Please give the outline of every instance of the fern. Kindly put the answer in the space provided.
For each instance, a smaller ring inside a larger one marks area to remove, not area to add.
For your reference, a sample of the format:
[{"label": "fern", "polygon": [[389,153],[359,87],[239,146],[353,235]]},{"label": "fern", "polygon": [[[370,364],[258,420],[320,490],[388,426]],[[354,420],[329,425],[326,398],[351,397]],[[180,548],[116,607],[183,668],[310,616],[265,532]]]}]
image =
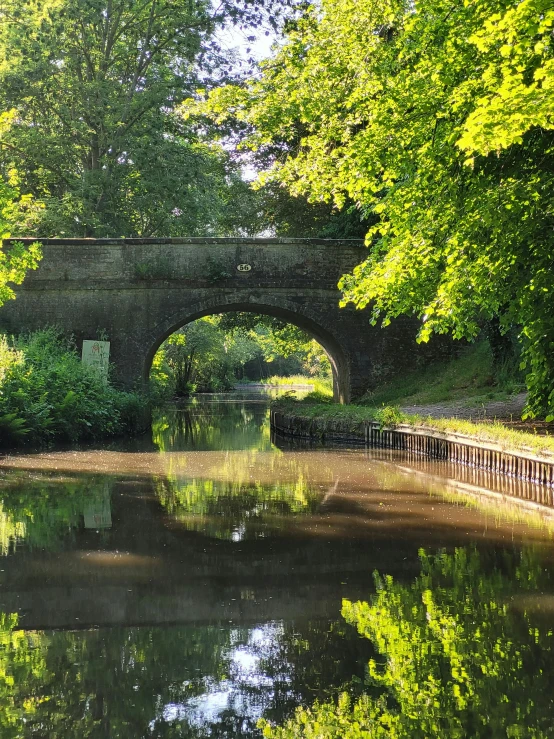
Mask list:
[{"label": "fern", "polygon": [[25,425],[25,420],[17,415],[16,413],[9,413],[4,415],[0,416],[0,444],[5,444],[20,441],[29,433],[29,429]]}]

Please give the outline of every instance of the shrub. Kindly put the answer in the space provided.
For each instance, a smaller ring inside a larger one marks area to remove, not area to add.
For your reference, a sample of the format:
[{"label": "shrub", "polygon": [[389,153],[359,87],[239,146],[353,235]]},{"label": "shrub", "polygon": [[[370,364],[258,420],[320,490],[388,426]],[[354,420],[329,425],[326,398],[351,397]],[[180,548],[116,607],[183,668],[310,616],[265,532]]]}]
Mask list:
[{"label": "shrub", "polygon": [[403,413],[398,406],[384,406],[376,410],[374,414],[375,420],[380,424],[381,428],[387,427],[388,428],[395,428],[397,425],[406,421],[406,414]]},{"label": "shrub", "polygon": [[327,392],[323,392],[319,390],[314,390],[306,395],[303,400],[307,402],[320,403],[329,404],[333,402],[333,396],[328,394]]},{"label": "shrub", "polygon": [[4,445],[17,444],[24,440],[30,443],[42,444],[57,440],[73,441],[109,436],[124,432],[133,432],[145,426],[144,420],[149,411],[147,398],[137,394],[120,392],[105,382],[95,369],[83,365],[71,342],[54,329],[47,329],[10,341],[4,336],[0,337],[0,440]]}]

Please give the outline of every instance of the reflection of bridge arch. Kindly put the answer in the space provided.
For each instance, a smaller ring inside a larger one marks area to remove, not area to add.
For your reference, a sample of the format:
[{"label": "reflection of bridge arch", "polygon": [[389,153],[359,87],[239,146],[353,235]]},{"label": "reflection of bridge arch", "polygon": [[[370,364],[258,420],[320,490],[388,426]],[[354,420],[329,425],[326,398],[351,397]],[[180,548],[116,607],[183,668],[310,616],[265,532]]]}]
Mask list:
[{"label": "reflection of bridge arch", "polygon": [[356,242],[307,239],[43,239],[43,258],[38,269],[27,276],[14,301],[8,301],[0,310],[0,330],[16,333],[56,325],[78,340],[105,338],[111,342],[110,355],[118,382],[131,388],[146,378],[155,351],[164,339],[186,323],[209,314],[230,311],[249,311],[272,315],[303,328],[321,344],[331,357],[337,400],[348,402],[383,380],[413,364],[417,354],[414,319],[399,319],[384,330],[369,325],[368,314],[349,307],[340,310],[337,282],[366,256]]},{"label": "reflection of bridge arch", "polygon": [[223,304],[220,298],[209,298],[189,307],[189,314],[185,317],[176,314],[166,317],[155,329],[158,336],[146,354],[142,377],[147,381],[155,353],[163,342],[172,334],[184,326],[204,316],[229,312],[248,312],[276,317],[286,323],[294,324],[306,332],[320,344],[328,354],[333,374],[334,396],[337,401],[344,403],[349,394],[349,368],[345,352],[338,337],[304,312],[299,312],[298,307],[291,301],[280,299],[278,305],[268,302],[267,298],[260,299],[256,302],[233,302],[245,297],[229,295]]}]

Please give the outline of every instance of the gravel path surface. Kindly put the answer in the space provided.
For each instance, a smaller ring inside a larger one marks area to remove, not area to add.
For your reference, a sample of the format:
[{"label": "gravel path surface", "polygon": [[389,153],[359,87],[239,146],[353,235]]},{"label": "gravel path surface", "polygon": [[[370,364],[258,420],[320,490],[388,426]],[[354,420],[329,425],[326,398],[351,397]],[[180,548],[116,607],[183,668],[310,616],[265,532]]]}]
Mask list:
[{"label": "gravel path surface", "polygon": [[402,411],[409,414],[428,416],[435,418],[444,417],[455,417],[463,419],[480,420],[519,420],[526,400],[526,393],[520,393],[511,399],[471,405],[470,400],[438,403],[434,404],[401,406]]}]

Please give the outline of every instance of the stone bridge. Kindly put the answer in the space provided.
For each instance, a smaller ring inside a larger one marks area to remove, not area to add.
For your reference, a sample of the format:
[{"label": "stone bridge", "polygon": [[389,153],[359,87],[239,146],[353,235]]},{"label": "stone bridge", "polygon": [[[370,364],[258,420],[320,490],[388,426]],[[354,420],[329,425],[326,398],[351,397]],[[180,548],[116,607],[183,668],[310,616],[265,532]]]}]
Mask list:
[{"label": "stone bridge", "polygon": [[385,329],[371,327],[367,313],[350,307],[339,308],[338,278],[364,259],[365,251],[361,242],[311,239],[170,238],[166,239],[42,239],[44,256],[38,269],[27,276],[23,285],[17,289],[17,298],[0,308],[0,330],[16,334],[54,324],[77,339],[108,339],[111,343],[111,357],[118,382],[129,388],[147,379],[155,351],[168,336],[189,322],[206,315],[231,311],[247,311],[270,315],[299,326],[316,339],[328,352],[333,370],[336,401],[347,402],[416,361],[419,352],[414,341],[416,326],[413,318],[399,319]]}]

